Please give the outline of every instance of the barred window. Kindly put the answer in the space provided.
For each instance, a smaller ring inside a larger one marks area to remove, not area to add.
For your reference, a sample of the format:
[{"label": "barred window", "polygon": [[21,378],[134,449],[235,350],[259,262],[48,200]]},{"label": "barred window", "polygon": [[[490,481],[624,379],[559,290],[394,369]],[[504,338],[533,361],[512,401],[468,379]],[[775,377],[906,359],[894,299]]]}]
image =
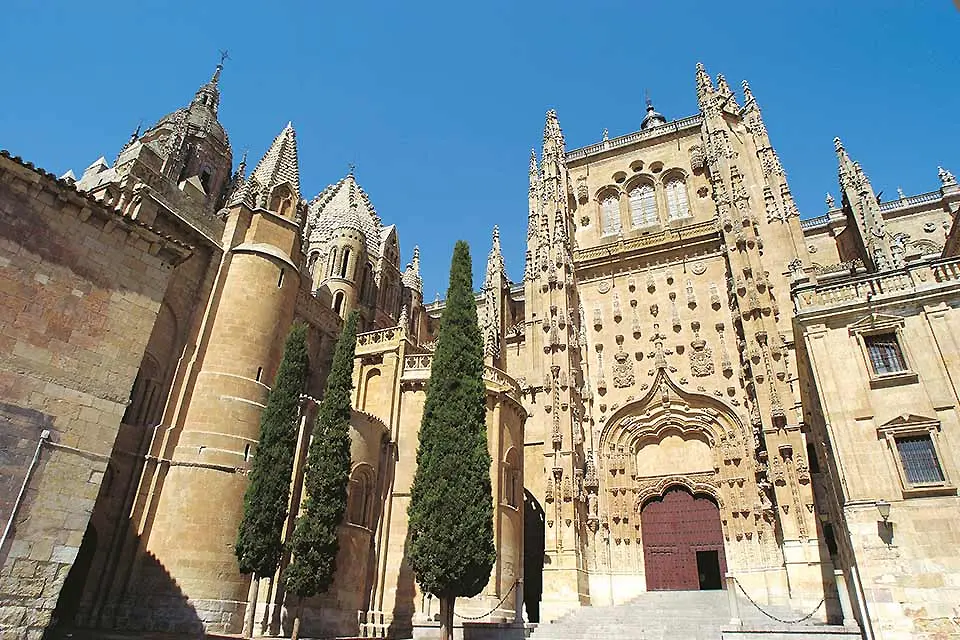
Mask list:
[{"label": "barred window", "polygon": [[669,220],[674,220],[686,217],[690,215],[689,206],[685,183],[681,178],[676,178],[666,184],[666,190]]},{"label": "barred window", "polygon": [[905,359],[898,343],[896,333],[886,333],[863,336],[873,370],[876,375],[880,375],[901,372],[907,370]]},{"label": "barred window", "polygon": [[621,232],[621,222],[619,208],[619,199],[615,196],[611,195],[604,199],[601,204],[602,224],[602,232],[604,236],[609,235],[615,235]]},{"label": "barred window", "polygon": [[632,190],[629,195],[629,199],[632,227],[640,227],[650,225],[657,222],[657,210],[654,189],[649,185],[640,185]]},{"label": "barred window", "polygon": [[942,483],[945,479],[937,457],[934,445],[929,434],[899,437],[895,438],[897,449],[901,459],[904,472],[908,482],[913,485],[937,483]]}]

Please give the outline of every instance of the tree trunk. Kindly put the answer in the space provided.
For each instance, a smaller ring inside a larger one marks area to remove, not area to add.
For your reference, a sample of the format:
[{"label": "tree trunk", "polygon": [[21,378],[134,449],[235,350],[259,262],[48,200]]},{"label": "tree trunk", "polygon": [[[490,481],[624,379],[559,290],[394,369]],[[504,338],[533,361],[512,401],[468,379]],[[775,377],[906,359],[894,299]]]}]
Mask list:
[{"label": "tree trunk", "polygon": [[456,596],[445,596],[439,596],[440,604],[440,640],[453,640],[454,633],[453,626],[454,608]]},{"label": "tree trunk", "polygon": [[260,579],[258,575],[254,573],[251,578],[251,582],[248,594],[247,607],[242,632],[243,638],[253,638],[254,626],[256,607],[259,590]]},{"label": "tree trunk", "polygon": [[301,621],[302,605],[300,600],[298,597],[298,602],[295,611],[291,634],[291,640],[298,640]]}]

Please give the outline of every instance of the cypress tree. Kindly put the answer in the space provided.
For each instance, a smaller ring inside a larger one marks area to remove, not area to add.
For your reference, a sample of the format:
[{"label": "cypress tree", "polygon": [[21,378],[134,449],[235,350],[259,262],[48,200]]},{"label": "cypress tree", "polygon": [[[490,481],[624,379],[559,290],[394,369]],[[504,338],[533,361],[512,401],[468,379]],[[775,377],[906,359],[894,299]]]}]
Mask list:
[{"label": "cypress tree", "polygon": [[257,586],[261,577],[272,575],[277,569],[282,553],[282,532],[287,516],[290,485],[297,437],[300,396],[304,389],[308,371],[308,358],[305,325],[295,324],[289,333],[277,374],[261,416],[259,441],[253,457],[244,499],[244,510],[235,545],[235,552],[241,573],[252,574],[251,593],[244,630],[245,636],[251,634]]},{"label": "cypress tree", "polygon": [[[290,546],[292,558],[284,573],[287,591],[303,599],[326,591],[332,583],[336,568],[336,559],[339,549],[338,528],[343,519],[347,502],[347,492],[351,463],[349,425],[351,414],[351,397],[358,313],[355,309],[349,314],[337,343],[324,397],[321,402],[308,454],[304,478],[305,500],[303,510],[296,523]],[[294,639],[298,635],[300,620],[300,609],[298,604],[293,633]]]},{"label": "cypress tree", "polygon": [[488,581],[495,559],[493,536],[493,500],[490,475],[491,461],[488,449],[485,415],[485,389],[483,381],[483,350],[472,286],[472,264],[467,242],[458,241],[453,254],[446,304],[442,314],[437,345],[433,359],[420,430],[417,464],[408,511],[410,537],[409,560],[421,588],[440,599],[441,638],[453,639],[453,614],[456,596],[470,597],[480,593]]}]

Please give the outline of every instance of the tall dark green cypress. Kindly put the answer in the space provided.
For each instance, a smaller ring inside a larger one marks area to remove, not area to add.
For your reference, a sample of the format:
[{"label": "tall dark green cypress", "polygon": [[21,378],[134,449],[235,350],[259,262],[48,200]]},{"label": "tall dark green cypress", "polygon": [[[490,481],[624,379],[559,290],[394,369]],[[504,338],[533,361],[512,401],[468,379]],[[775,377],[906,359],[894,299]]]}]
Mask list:
[{"label": "tall dark green cypress", "polygon": [[[287,591],[303,599],[326,591],[333,581],[339,547],[337,531],[344,517],[347,501],[347,489],[351,464],[349,425],[351,414],[351,397],[358,312],[353,310],[347,318],[337,343],[325,394],[321,402],[304,473],[305,500],[302,512],[296,523],[290,546],[292,556],[284,574]],[[299,608],[294,624],[295,636],[299,628]]]},{"label": "tall dark green cypress", "polygon": [[282,551],[281,535],[286,518],[298,427],[297,423],[300,397],[304,390],[308,371],[308,358],[305,326],[297,323],[289,333],[274,384],[270,391],[261,417],[259,442],[254,452],[244,499],[244,511],[235,546],[235,552],[242,574],[271,575],[277,570]]},{"label": "tall dark green cypress", "polygon": [[287,516],[289,495],[297,436],[300,395],[304,390],[309,367],[306,340],[306,325],[295,324],[289,333],[277,374],[261,416],[259,441],[254,453],[244,500],[243,518],[240,524],[235,545],[235,552],[241,573],[252,574],[251,602],[248,608],[245,634],[252,633],[252,617],[255,606],[255,591],[259,578],[273,575],[279,564],[282,551],[282,532]]},{"label": "tall dark green cypress", "polygon": [[490,475],[491,465],[486,431],[483,350],[472,286],[472,265],[468,244],[458,240],[454,250],[445,307],[442,314],[437,345],[433,359],[420,430],[417,464],[408,512],[410,538],[409,559],[421,589],[440,598],[441,638],[452,638],[455,597],[470,597],[480,593],[488,581],[496,556],[493,538],[493,500]]}]

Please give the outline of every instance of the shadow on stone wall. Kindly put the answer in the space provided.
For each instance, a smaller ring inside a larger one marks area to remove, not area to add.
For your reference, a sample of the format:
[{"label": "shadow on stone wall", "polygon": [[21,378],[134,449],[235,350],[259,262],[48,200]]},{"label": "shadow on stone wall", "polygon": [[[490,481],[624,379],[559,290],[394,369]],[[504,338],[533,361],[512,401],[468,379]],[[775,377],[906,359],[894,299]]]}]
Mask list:
[{"label": "shadow on stone wall", "polygon": [[[99,630],[167,632],[203,636],[204,625],[196,610],[163,565],[151,554],[147,553],[140,556],[136,570],[138,578],[133,589],[128,590],[116,599],[105,604],[99,624],[95,628]],[[93,626],[76,627],[64,621],[56,627],[53,638],[64,638],[71,634],[75,637],[85,637],[84,629],[91,631]],[[64,603],[66,609],[73,605]]]},{"label": "shadow on stone wall", "polygon": [[388,637],[397,638],[411,637],[413,629],[413,619],[415,595],[415,577],[408,560],[408,553],[409,539],[404,542],[403,559],[400,566],[396,586],[396,595],[392,617],[388,632]]}]

